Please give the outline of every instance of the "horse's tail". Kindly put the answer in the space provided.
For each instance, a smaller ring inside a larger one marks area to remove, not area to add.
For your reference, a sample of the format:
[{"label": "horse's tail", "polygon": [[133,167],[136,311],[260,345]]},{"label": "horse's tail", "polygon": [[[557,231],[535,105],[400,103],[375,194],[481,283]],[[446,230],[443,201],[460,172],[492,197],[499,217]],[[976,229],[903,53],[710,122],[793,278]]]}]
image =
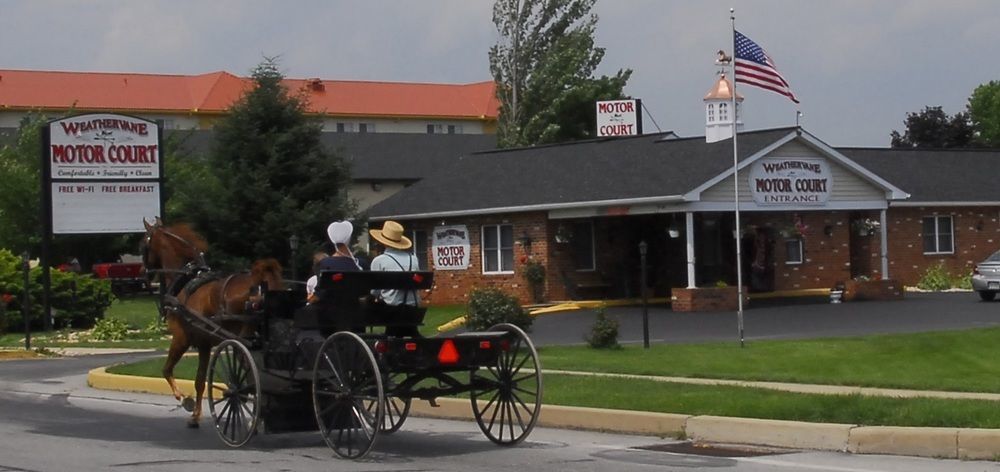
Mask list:
[{"label": "horse's tail", "polygon": [[254,285],[258,285],[264,282],[267,282],[269,289],[283,289],[283,269],[279,262],[273,258],[268,258],[255,261],[251,268],[251,277]]}]

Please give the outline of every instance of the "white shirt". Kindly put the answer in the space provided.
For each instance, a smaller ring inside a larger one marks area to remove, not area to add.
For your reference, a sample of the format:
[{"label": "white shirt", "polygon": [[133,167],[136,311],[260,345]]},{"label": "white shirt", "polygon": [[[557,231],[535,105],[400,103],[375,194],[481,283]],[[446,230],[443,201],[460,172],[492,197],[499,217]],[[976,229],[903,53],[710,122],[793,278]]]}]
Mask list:
[{"label": "white shirt", "polygon": [[[370,269],[372,272],[379,271],[414,271],[419,270],[419,263],[415,256],[408,252],[392,248],[387,248],[385,252],[372,260]],[[406,291],[396,290],[373,290],[372,294],[380,297],[389,305],[400,305],[404,303],[415,306],[418,304],[418,296],[415,290]]]}]

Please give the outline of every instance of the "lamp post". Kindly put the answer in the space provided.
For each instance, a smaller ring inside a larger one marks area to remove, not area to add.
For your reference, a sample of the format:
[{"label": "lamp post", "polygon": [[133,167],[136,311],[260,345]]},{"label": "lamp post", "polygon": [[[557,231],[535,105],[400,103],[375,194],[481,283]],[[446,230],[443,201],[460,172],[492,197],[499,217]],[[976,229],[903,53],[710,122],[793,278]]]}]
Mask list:
[{"label": "lamp post", "polygon": [[647,273],[646,258],[648,249],[648,245],[643,239],[639,244],[640,259],[641,267],[641,292],[643,311],[642,310],[643,328],[643,344],[644,348],[648,349],[650,345],[649,340],[648,310],[647,287]]},{"label": "lamp post", "polygon": [[299,245],[299,237],[294,233],[289,239],[289,245],[291,252],[291,256],[290,260],[292,277],[293,280],[298,280],[297,269],[297,252]]}]

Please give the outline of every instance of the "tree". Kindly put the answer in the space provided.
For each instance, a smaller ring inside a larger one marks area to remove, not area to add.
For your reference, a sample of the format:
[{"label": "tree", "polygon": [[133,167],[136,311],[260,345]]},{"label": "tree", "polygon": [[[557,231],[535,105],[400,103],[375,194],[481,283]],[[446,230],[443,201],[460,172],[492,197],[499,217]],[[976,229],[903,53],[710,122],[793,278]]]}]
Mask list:
[{"label": "tree", "polygon": [[497,87],[497,97],[500,102],[498,126],[498,143],[502,148],[565,141],[593,136],[596,127],[594,101],[623,98],[623,90],[631,74],[631,70],[620,70],[613,76],[591,77],[603,58],[605,50],[594,46],[593,37],[598,17],[590,12],[596,0],[495,0],[492,17],[501,39],[489,51],[490,69]]},{"label": "tree", "polygon": [[905,133],[901,135],[898,131],[891,131],[891,147],[896,148],[904,147],[921,148],[956,148],[969,147],[973,145],[974,129],[968,113],[960,112],[950,117],[939,107],[926,106],[920,113],[907,113],[907,117],[904,123],[906,127]]},{"label": "tree", "polygon": [[[275,257],[282,261],[288,260],[290,236],[295,235],[303,241],[300,257],[325,239],[325,228],[331,221],[345,218],[353,212],[355,206],[347,198],[348,169],[342,160],[328,153],[320,141],[322,129],[320,122],[305,115],[305,102],[301,95],[293,95],[286,88],[275,60],[267,57],[252,73],[253,87],[232,105],[227,116],[215,124],[215,144],[207,159],[212,176],[199,175],[199,192],[188,192],[185,211],[213,248],[208,258],[214,267],[245,268],[249,261],[263,257]],[[194,165],[188,171],[201,172]],[[175,194],[185,190],[177,188]]]},{"label": "tree", "polygon": [[977,134],[977,139],[981,145],[992,147],[1000,147],[1000,81],[992,81],[988,83],[979,85],[973,92],[969,99],[968,110],[973,125]]}]

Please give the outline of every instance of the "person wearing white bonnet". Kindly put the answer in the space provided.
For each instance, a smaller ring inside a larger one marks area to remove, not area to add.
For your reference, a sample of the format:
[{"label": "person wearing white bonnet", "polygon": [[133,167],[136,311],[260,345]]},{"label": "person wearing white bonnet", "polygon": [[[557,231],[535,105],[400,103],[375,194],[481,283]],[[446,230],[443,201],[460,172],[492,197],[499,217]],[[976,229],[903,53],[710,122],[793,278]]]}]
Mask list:
[{"label": "person wearing white bonnet", "polygon": [[353,233],[353,225],[348,221],[336,221],[327,226],[327,234],[331,243],[333,244],[333,252],[329,257],[325,258],[318,263],[318,271],[356,271],[361,270],[350,249],[350,244]]}]

